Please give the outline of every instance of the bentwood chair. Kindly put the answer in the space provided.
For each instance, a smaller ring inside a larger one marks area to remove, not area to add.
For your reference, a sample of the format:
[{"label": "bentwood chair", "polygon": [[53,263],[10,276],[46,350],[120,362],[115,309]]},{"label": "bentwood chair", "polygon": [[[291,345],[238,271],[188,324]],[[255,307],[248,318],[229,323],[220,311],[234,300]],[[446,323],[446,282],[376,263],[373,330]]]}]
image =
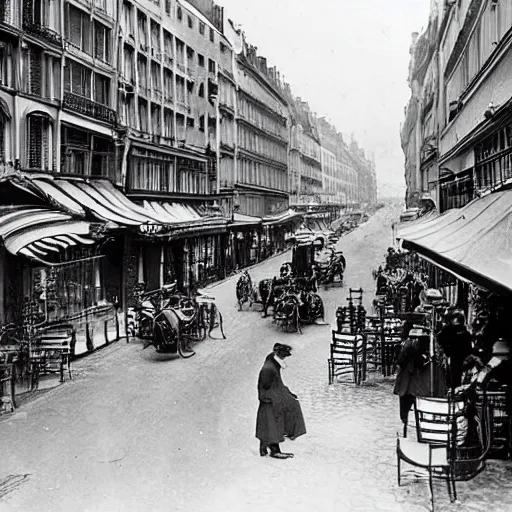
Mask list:
[{"label": "bentwood chair", "polygon": [[417,441],[407,438],[397,438],[397,461],[398,483],[400,487],[402,477],[401,462],[405,462],[417,468],[427,470],[432,509],[434,511],[433,479],[442,479],[446,481],[448,491],[451,501],[455,501],[457,497],[455,481],[470,480],[484,468],[484,460],[488,452],[491,438],[490,433],[489,407],[481,408],[482,414],[474,414],[474,422],[478,434],[476,444],[468,443],[468,426],[472,424],[468,417],[470,410],[463,401],[450,399],[418,397],[415,403],[415,409]]}]

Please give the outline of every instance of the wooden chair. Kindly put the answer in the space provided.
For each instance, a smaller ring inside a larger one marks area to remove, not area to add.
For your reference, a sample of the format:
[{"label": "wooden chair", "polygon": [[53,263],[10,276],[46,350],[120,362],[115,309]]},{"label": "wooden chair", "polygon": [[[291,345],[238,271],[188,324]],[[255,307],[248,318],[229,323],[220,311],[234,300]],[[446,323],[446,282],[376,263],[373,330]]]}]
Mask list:
[{"label": "wooden chair", "polygon": [[455,401],[451,399],[417,397],[414,407],[416,422],[417,441],[407,438],[397,437],[397,461],[398,485],[401,485],[401,461],[427,471],[431,498],[432,511],[434,511],[433,479],[445,479],[451,502],[457,499],[455,481],[460,480],[468,480],[480,472],[484,466],[483,462],[488,452],[490,444],[489,419],[488,408],[483,408],[483,414],[475,416],[479,441],[479,446],[470,446],[465,444],[469,419],[465,417],[467,410],[463,401]]},{"label": "wooden chair", "polygon": [[[499,453],[503,455],[507,458],[510,456],[512,440],[511,439],[511,419],[508,414],[506,400],[506,391],[486,391],[485,396],[487,402],[487,406],[491,408],[491,446],[490,450],[495,453]],[[478,390],[477,395],[477,406],[480,410],[483,407],[484,393]]]},{"label": "wooden chair", "polygon": [[42,375],[52,373],[60,373],[60,382],[64,382],[64,373],[66,368],[70,379],[72,379],[71,362],[71,358],[74,347],[75,335],[74,325],[70,324],[57,324],[40,329],[32,341],[31,348],[30,360],[34,368],[33,382],[33,386],[37,388],[39,377]]},{"label": "wooden chair", "polygon": [[330,355],[328,362],[329,384],[333,383],[334,379],[348,374],[352,374],[354,383],[359,385],[361,381],[361,369],[363,362],[362,358],[363,354],[363,337],[359,335],[355,335],[337,332],[332,330],[332,339],[330,347]]}]

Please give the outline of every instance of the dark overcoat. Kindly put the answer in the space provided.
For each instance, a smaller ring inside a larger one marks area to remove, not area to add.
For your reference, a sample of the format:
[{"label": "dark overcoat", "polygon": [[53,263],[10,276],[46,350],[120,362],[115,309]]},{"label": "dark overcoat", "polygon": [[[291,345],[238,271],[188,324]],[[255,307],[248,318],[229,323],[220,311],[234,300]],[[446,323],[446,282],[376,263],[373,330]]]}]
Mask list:
[{"label": "dark overcoat", "polygon": [[[427,362],[425,356],[428,353],[418,340],[407,338],[403,343],[397,359],[398,369],[394,389],[394,394],[400,396],[408,395],[419,396],[427,396],[444,397],[446,392],[446,385],[444,373],[437,363],[432,361]],[[431,371],[434,371],[434,389],[432,394],[431,389],[430,377]],[[434,365],[433,370],[430,365]]]},{"label": "dark overcoat", "polygon": [[275,359],[273,354],[269,354],[260,372],[258,382],[258,397],[260,402],[257,414],[256,437],[267,445],[284,442],[285,436],[296,438],[306,433],[305,424],[299,401],[283,383],[280,372],[281,368],[279,364]]}]

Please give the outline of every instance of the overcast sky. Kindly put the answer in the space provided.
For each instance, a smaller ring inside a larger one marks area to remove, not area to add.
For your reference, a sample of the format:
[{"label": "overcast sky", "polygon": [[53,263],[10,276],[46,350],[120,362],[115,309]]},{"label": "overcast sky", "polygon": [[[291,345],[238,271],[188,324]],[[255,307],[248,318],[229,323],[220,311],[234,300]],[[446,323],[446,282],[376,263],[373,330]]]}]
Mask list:
[{"label": "overcast sky", "polygon": [[224,6],[229,17],[242,26],[249,42],[257,47],[259,54],[266,57],[270,65],[276,65],[296,94],[306,100],[319,115],[326,115],[346,137],[353,133],[367,152],[374,151],[379,183],[387,182],[404,184],[404,160],[400,145],[399,130],[410,93],[407,82],[411,33],[427,27],[430,0],[217,0],[218,4]]}]

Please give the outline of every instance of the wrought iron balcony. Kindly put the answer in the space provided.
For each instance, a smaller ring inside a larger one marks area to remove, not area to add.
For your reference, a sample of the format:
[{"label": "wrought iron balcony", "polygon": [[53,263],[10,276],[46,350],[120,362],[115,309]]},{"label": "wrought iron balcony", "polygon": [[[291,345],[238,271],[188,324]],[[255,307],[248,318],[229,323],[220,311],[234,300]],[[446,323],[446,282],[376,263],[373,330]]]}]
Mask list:
[{"label": "wrought iron balcony", "polygon": [[34,35],[43,39],[49,42],[57,45],[61,45],[62,38],[60,34],[53,30],[45,26],[40,23],[32,21],[31,16],[24,13],[23,20],[23,29],[30,34]]},{"label": "wrought iron balcony", "polygon": [[112,109],[104,105],[89,99],[69,92],[65,92],[64,97],[63,107],[73,111],[93,118],[113,125],[116,124],[117,118],[116,112]]}]

